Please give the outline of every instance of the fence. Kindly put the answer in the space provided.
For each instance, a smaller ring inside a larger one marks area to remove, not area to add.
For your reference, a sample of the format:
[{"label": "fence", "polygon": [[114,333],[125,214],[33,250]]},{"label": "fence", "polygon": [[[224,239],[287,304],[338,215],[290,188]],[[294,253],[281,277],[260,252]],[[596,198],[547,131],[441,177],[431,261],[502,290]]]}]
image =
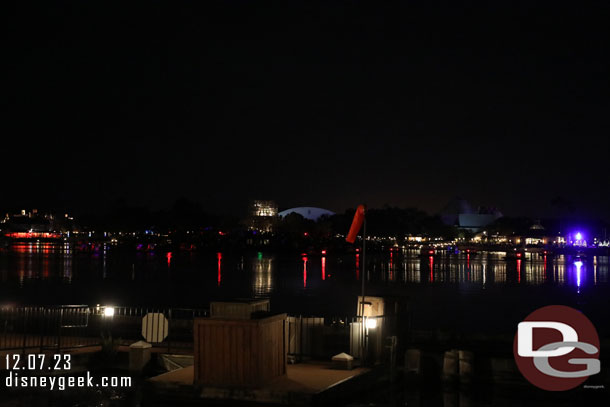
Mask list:
[{"label": "fence", "polygon": [[19,350],[24,353],[29,350],[37,351],[53,350],[58,351],[100,345],[105,340],[112,340],[119,345],[128,345],[143,338],[143,334],[149,334],[147,339],[156,346],[166,347],[168,352],[192,351],[193,335],[193,318],[207,316],[207,310],[176,308],[101,307],[92,307],[85,305],[71,305],[55,307],[0,307],[0,350]]},{"label": "fence", "polygon": [[[396,322],[394,317],[386,316],[371,318],[365,318],[370,321],[364,332],[366,336],[362,337],[362,317],[339,317],[329,318],[294,316],[288,316],[287,321],[287,346],[289,361],[296,362],[312,358],[327,359],[336,354],[343,352],[348,352],[356,358],[361,358],[363,346],[368,350],[369,359],[376,360],[381,358],[385,351],[385,341],[388,336],[396,335]],[[370,323],[374,320],[374,326]]]},{"label": "fence", "polygon": [[[53,307],[0,307],[0,351],[42,352],[46,350],[58,351],[102,345],[105,340],[112,339],[115,344],[128,345],[138,340],[145,339],[156,347],[162,348],[168,353],[193,353],[193,322],[195,318],[208,316],[208,311],[203,309],[124,307],[93,307],[84,305]],[[285,331],[286,347],[289,362],[297,362],[309,359],[328,359],[337,353],[346,352],[361,359],[364,339],[369,360],[378,360],[385,351],[387,337],[396,334],[395,318],[384,316],[375,318],[374,328],[370,323],[363,332],[362,317],[337,317],[329,318],[298,316],[290,316],[286,318]]]}]

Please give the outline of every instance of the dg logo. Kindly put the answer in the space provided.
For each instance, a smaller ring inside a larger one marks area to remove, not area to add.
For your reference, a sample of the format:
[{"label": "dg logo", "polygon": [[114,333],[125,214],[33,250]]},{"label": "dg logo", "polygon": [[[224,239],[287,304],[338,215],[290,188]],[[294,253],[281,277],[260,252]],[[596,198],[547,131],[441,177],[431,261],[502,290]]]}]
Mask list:
[{"label": "dg logo", "polygon": [[520,371],[526,379],[539,388],[552,391],[562,391],[574,388],[581,384],[590,376],[600,372],[599,349],[599,339],[595,328],[588,318],[578,311],[567,306],[553,305],[541,308],[528,315],[523,322],[519,323],[517,333],[514,339],[513,350],[516,363]]}]

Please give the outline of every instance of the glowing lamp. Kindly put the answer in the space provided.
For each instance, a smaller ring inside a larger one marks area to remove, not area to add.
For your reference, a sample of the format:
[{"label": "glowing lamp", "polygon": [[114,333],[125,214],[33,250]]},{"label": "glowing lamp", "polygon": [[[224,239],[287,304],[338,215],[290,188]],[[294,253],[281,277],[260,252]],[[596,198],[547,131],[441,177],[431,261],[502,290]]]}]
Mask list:
[{"label": "glowing lamp", "polygon": [[115,312],[114,308],[111,306],[105,306],[103,312],[104,317],[113,317]]},{"label": "glowing lamp", "polygon": [[366,328],[369,329],[375,329],[377,326],[377,322],[376,318],[368,318],[366,321]]},{"label": "glowing lamp", "polygon": [[579,231],[575,236],[576,240],[582,240],[582,235]]}]

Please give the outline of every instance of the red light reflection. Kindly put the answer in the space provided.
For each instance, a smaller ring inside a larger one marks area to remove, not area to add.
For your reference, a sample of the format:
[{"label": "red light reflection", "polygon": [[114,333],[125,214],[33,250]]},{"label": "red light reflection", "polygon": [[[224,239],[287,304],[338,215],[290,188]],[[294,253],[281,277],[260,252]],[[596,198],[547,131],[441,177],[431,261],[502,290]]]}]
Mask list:
[{"label": "red light reflection", "polygon": [[322,280],[325,280],[326,276],[326,258],[324,257],[321,258],[322,276]]},{"label": "red light reflection", "polygon": [[307,257],[305,254],[303,257],[303,287],[306,288],[307,282]]},{"label": "red light reflection", "polygon": [[217,277],[218,286],[220,286],[221,280],[221,265],[222,253],[218,252],[217,254],[218,266],[218,279]]}]

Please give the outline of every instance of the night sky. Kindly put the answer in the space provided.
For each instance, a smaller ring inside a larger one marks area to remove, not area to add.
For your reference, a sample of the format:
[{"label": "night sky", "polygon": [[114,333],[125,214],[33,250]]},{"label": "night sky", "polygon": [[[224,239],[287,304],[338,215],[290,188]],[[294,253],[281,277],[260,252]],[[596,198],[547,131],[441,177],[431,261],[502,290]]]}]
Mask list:
[{"label": "night sky", "polygon": [[610,10],[607,2],[571,3],[524,1],[491,5],[473,2],[406,2],[392,6],[379,1],[307,2],[78,2],[69,5],[16,3],[2,11],[2,182],[0,207],[24,206],[92,210],[102,209],[121,198],[132,204],[163,208],[182,196],[200,202],[210,211],[240,214],[249,199],[275,199],[280,207],[318,206],[341,212],[364,201],[371,206],[415,206],[434,214],[453,197],[462,196],[476,205],[496,206],[508,215],[547,216],[554,213],[550,201],[559,196],[572,202],[577,215],[610,220],[609,187]]}]

